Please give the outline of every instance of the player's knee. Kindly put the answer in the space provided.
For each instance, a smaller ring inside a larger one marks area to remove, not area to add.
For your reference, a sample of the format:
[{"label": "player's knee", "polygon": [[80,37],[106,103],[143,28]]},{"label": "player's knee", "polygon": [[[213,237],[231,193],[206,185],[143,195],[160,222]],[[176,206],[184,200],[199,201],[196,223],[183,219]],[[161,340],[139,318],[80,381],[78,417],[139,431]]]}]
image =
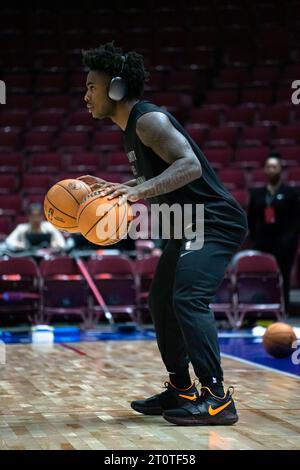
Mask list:
[{"label": "player's knee", "polygon": [[191,286],[187,285],[186,288],[181,287],[180,289],[174,289],[172,298],[173,302],[173,308],[177,315],[182,316],[193,314],[199,315],[204,314],[206,315],[211,313],[209,306],[209,300],[206,295],[202,295],[201,292],[196,293],[192,291]]},{"label": "player's knee", "polygon": [[187,308],[187,304],[190,302],[191,298],[185,291],[181,289],[176,290],[176,288],[173,292],[172,298],[173,304],[173,308],[176,312],[180,312]]},{"label": "player's knee", "polygon": [[169,290],[163,288],[163,287],[160,282],[156,282],[151,285],[148,297],[148,305],[152,313],[157,311],[157,312],[161,313],[162,308],[165,308],[166,304],[170,302],[170,294]]}]

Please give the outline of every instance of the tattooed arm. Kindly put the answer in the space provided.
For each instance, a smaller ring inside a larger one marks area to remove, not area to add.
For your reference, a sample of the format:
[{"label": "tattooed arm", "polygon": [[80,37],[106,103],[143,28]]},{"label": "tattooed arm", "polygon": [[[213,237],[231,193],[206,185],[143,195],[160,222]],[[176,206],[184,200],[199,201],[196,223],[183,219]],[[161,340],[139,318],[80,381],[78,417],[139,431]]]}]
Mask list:
[{"label": "tattooed arm", "polygon": [[172,124],[167,116],[160,112],[151,112],[141,116],[138,120],[136,126],[136,131],[138,136],[144,145],[151,148],[157,155],[169,165],[161,174],[141,184],[130,184],[130,188],[128,183],[109,187],[104,187],[101,191],[101,195],[108,195],[109,199],[119,196],[126,196],[128,200],[133,202],[138,200],[152,197],[171,192],[200,177],[202,173],[200,163],[186,138]]},{"label": "tattooed arm", "polygon": [[147,198],[171,192],[200,177],[202,173],[200,163],[187,140],[172,124],[169,119],[165,114],[158,112],[151,112],[141,116],[137,122],[136,129],[137,134],[144,145],[149,147],[170,166],[159,175],[141,184],[136,187],[140,198]]}]

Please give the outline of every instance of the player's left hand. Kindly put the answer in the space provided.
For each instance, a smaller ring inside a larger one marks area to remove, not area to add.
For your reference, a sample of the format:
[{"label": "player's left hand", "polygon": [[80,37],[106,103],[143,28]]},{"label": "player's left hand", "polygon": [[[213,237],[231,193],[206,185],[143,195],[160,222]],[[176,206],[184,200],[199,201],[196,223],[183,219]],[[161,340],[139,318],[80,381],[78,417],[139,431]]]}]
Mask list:
[{"label": "player's left hand", "polygon": [[122,200],[127,200],[131,202],[135,202],[139,200],[140,198],[135,187],[131,187],[124,184],[116,183],[110,183],[112,184],[107,184],[106,187],[101,190],[100,191],[100,196],[108,196],[108,200],[117,197],[122,197]]}]

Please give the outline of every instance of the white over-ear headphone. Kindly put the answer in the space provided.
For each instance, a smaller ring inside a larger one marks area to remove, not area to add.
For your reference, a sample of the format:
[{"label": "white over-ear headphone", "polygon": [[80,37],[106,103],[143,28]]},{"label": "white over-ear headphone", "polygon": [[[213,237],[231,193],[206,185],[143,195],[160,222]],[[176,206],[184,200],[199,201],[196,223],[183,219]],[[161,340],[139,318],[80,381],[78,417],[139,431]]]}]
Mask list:
[{"label": "white over-ear headphone", "polygon": [[127,55],[126,54],[121,56],[122,64],[119,76],[113,77],[110,82],[108,89],[108,95],[112,100],[116,101],[120,101],[126,96],[127,90],[127,85],[124,79],[123,77],[122,79],[122,74],[127,57]]}]

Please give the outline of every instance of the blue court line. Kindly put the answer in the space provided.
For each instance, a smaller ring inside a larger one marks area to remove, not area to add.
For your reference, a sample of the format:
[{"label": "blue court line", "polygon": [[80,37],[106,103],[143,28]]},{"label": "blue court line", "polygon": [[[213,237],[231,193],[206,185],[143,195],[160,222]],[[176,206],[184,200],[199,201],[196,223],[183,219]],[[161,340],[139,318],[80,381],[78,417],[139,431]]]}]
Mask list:
[{"label": "blue court line", "polygon": [[300,376],[290,373],[279,370],[275,368],[268,367],[261,364],[255,363],[255,362],[239,358],[240,357],[233,356],[225,353],[221,353],[221,356],[238,362],[253,366],[254,367],[269,371],[270,372],[277,373],[286,376],[296,379],[300,380]]},{"label": "blue court line", "polygon": [[[154,340],[156,336],[153,330],[147,330],[141,331],[130,329],[130,327],[124,327],[120,326],[116,331],[97,331],[99,330],[85,332],[76,327],[61,327],[54,328],[54,343],[92,342],[99,341],[123,341],[146,340]],[[31,331],[27,329],[22,331],[0,331],[0,339],[6,344],[31,344],[32,340]]]},{"label": "blue court line", "polygon": [[300,378],[300,353],[297,354],[299,364],[293,364],[292,357],[278,359],[271,356],[266,352],[263,346],[261,337],[247,336],[222,337],[221,334],[219,339],[221,352],[225,356],[241,361],[246,361],[246,363],[277,372],[298,378]]}]

